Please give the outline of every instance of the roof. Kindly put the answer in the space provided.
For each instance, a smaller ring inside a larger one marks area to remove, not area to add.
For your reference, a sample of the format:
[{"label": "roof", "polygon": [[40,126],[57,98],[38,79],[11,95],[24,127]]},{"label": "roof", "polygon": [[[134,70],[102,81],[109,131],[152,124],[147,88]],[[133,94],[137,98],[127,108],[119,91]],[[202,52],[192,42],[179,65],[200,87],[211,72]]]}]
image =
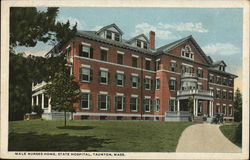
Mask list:
[{"label": "roof", "polygon": [[98,34],[103,31],[109,28],[113,27],[118,30],[119,33],[122,34],[123,34],[122,30],[114,23],[106,26],[105,26],[99,30],[97,31],[97,35]]},{"label": "roof", "polygon": [[238,76],[224,71],[217,70],[213,68],[208,68],[208,70],[216,73],[227,75],[234,77],[232,78],[237,78]]},{"label": "roof", "polygon": [[198,44],[192,36],[192,35],[185,37],[179,40],[173,42],[169,44],[163,46],[157,49],[157,52],[161,53],[162,52],[166,52],[180,45],[189,40],[192,41],[192,42],[196,48],[199,52],[202,57],[203,57],[207,64],[211,64],[211,61],[206,55]]},{"label": "roof", "polygon": [[141,35],[138,35],[134,37],[127,41],[129,43],[136,39],[139,39],[137,38],[141,37],[145,38],[147,43],[149,43],[149,41],[147,37],[143,34],[139,34]]},{"label": "roof", "polygon": [[219,66],[222,62],[224,66],[227,66],[225,62],[222,60],[214,62],[212,64],[213,67],[216,67]]}]

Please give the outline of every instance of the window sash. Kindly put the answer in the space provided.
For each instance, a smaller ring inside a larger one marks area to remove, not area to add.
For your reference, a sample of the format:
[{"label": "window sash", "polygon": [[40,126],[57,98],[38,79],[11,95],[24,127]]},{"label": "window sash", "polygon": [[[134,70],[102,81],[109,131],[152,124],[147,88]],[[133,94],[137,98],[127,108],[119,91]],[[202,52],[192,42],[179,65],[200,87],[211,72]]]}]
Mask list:
[{"label": "window sash", "polygon": [[100,100],[100,109],[104,109],[102,110],[107,109],[107,95],[102,95],[101,93],[100,97],[99,102]]},{"label": "window sash", "polygon": [[156,79],[156,89],[160,89],[160,79],[158,79],[160,78]]},{"label": "window sash", "polygon": [[101,81],[100,82],[104,84],[107,84],[108,80],[108,72],[106,71],[101,71],[101,76],[100,74],[101,78]]},{"label": "window sash", "polygon": [[145,66],[146,70],[150,70],[150,61],[148,60],[146,60],[145,64],[146,68]]},{"label": "window sash", "polygon": [[137,111],[138,100],[139,99],[135,97],[131,97],[130,100],[130,105],[131,111]]},{"label": "window sash", "polygon": [[117,54],[117,63],[119,64],[123,64],[123,56],[124,58],[123,54]]},{"label": "window sash", "polygon": [[150,100],[152,99],[145,99],[144,102],[145,100],[144,104],[145,112],[150,112],[151,108],[151,101]]},{"label": "window sash", "polygon": [[107,61],[108,51],[106,50],[101,50],[101,60],[106,61]]},{"label": "window sash", "polygon": [[124,106],[124,97],[122,96],[116,96],[116,109],[119,110],[123,110]]},{"label": "window sash", "polygon": [[138,86],[138,77],[136,76],[132,76],[132,86],[133,88],[137,88]]},{"label": "window sash", "polygon": [[138,67],[137,60],[138,62],[138,58],[134,57],[132,57],[132,67]]},{"label": "window sash", "polygon": [[112,39],[112,32],[111,31],[107,31],[106,34],[106,38],[108,39]]},{"label": "window sash", "polygon": [[147,78],[145,78],[145,89],[150,89],[151,87],[151,79]]},{"label": "window sash", "polygon": [[90,68],[81,67],[80,70],[81,68],[81,74],[80,72],[82,79],[80,80],[85,81],[90,81]]},{"label": "window sash", "polygon": [[89,109],[90,104],[89,100],[90,102],[90,97],[89,93],[81,93],[81,108],[85,109]]}]

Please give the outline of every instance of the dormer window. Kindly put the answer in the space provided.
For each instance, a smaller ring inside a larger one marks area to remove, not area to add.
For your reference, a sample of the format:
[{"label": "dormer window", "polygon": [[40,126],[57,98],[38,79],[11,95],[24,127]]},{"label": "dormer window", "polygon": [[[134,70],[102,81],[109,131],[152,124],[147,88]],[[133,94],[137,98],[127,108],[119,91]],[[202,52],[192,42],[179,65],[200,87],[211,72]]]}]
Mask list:
[{"label": "dormer window", "polygon": [[181,52],[181,56],[187,58],[195,60],[194,59],[194,53],[192,51],[190,46],[188,45],[187,45],[183,48],[182,48]]},{"label": "dormer window", "polygon": [[120,35],[116,33],[115,34],[115,41],[120,41]]},{"label": "dormer window", "polygon": [[220,71],[225,71],[225,66],[220,65],[219,68]]},{"label": "dormer window", "polygon": [[108,39],[112,39],[112,32],[111,31],[107,31],[106,34],[106,38]]},{"label": "dormer window", "polygon": [[144,42],[143,47],[145,49],[147,49],[147,43]]},{"label": "dormer window", "polygon": [[109,30],[107,30],[106,33],[106,39],[112,39],[110,40],[120,41],[120,34]]},{"label": "dormer window", "polygon": [[142,41],[140,40],[136,40],[136,43],[137,47],[147,49],[148,47],[148,46],[147,42]]},{"label": "dormer window", "polygon": [[137,41],[137,47],[140,47],[141,49],[141,44],[142,42],[138,40]]}]

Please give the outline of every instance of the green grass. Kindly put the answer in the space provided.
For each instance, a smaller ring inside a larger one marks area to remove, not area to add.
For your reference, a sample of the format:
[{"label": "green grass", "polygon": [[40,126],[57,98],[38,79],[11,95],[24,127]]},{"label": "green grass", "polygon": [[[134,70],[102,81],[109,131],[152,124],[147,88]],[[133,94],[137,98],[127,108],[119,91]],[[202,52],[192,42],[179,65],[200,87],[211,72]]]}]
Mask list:
[{"label": "green grass", "polygon": [[233,123],[226,123],[221,126],[220,127],[221,132],[223,133],[225,137],[226,137],[233,143],[240,147],[242,146],[241,141],[241,135],[242,131],[241,130],[243,129],[239,128],[238,127],[240,123],[235,122]]},{"label": "green grass", "polygon": [[64,121],[29,120],[31,121],[14,121],[9,123],[9,151],[119,151],[140,152],[144,151],[149,152],[155,152],[159,151],[170,152],[174,152],[177,146],[178,140],[182,132],[185,128],[194,123],[188,122],[164,122],[142,121],[90,121],[92,120],[84,121],[67,121],[67,127],[63,127]]}]

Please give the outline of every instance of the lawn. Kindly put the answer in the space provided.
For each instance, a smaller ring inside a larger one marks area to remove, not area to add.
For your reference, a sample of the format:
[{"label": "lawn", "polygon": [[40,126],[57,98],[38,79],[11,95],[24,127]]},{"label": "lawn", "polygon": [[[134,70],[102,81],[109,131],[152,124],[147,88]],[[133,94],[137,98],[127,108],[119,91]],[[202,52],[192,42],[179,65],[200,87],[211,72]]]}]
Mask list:
[{"label": "lawn", "polygon": [[143,121],[94,121],[90,120],[84,121],[78,120],[68,121],[67,127],[63,127],[64,121],[31,120],[29,121],[14,121],[9,123],[9,151],[109,151],[148,152],[175,152],[179,138],[183,130],[188,126],[194,124],[190,122],[165,122]]},{"label": "lawn", "polygon": [[241,142],[242,142],[241,138],[242,138],[241,134],[242,132],[242,128],[238,128],[238,127],[240,123],[235,122],[233,123],[226,123],[221,126],[220,127],[221,132],[223,133],[225,137],[226,137],[233,143],[240,147],[242,146]]}]

